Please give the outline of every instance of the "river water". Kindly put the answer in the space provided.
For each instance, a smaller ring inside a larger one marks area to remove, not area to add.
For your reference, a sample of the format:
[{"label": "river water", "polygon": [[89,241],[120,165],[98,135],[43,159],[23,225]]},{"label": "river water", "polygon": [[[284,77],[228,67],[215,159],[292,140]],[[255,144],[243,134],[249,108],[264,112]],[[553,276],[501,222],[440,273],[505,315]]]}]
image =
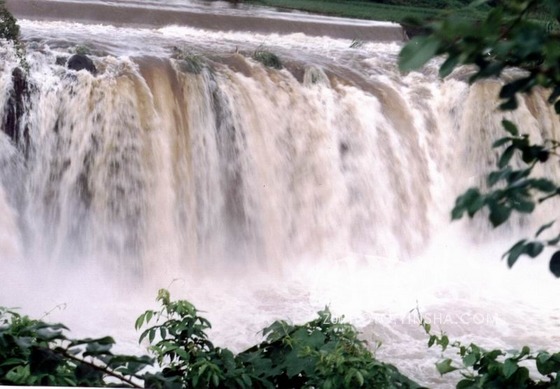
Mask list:
[{"label": "river water", "polygon": [[[253,31],[245,25],[231,31],[185,25],[101,24],[102,20],[51,20],[20,19],[30,71],[16,140],[0,132],[0,262],[5,273],[0,288],[0,305],[21,306],[24,312],[64,321],[80,336],[115,335],[124,351],[140,351],[133,328],[135,316],[152,306],[157,288],[168,287],[175,298],[189,298],[213,323],[212,337],[217,344],[241,350],[261,338],[258,331],[276,319],[306,321],[326,305],[359,327],[372,346],[381,342],[377,357],[396,364],[405,374],[432,387],[447,387],[457,376],[441,380],[434,368],[440,352],[428,349],[414,309],[418,308],[435,329],[447,332],[451,338],[491,347],[519,348],[523,345],[554,348],[560,341],[560,310],[556,303],[560,285],[548,272],[545,259],[522,260],[510,271],[499,257],[510,245],[550,219],[554,206],[538,211],[533,219],[517,218],[501,229],[492,230],[484,219],[449,223],[449,214],[456,197],[470,186],[482,183],[498,156],[489,149],[493,140],[502,136],[496,98],[500,85],[496,80],[468,87],[464,68],[442,82],[433,63],[421,72],[401,75],[394,66],[401,42],[380,32],[380,41],[356,41],[338,36],[313,36],[288,28],[281,33]],[[536,137],[558,138],[560,124],[541,93],[534,93],[509,118]],[[207,7],[229,17],[254,11],[220,3],[133,1],[97,1],[93,5],[127,4],[132,10],[174,8],[204,12],[208,21],[216,16]],[[14,105],[12,72],[18,61],[12,48],[4,44],[0,49],[0,115],[5,118]],[[75,50],[89,51],[98,74],[67,70],[62,64]],[[284,65],[283,70],[268,69],[251,57],[258,49],[277,53]],[[291,16],[258,10],[288,24]],[[42,1],[63,14],[60,2]],[[555,167],[543,174],[558,177]]]}]

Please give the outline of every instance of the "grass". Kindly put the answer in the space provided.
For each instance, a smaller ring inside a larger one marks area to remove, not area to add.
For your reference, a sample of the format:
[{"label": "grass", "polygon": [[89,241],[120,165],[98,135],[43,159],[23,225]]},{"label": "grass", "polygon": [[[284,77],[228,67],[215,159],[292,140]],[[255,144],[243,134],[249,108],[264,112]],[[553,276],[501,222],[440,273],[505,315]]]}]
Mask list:
[{"label": "grass", "polygon": [[354,0],[348,0],[344,1],[336,0],[244,0],[248,3],[263,5],[285,9],[292,9],[327,15],[383,21],[389,21],[401,23],[410,18],[425,20],[433,19],[444,12],[455,11],[459,17],[467,19],[480,19],[484,13],[478,9],[466,7],[462,7],[460,2],[456,2],[450,1],[451,6],[445,9],[425,6],[396,5],[375,3],[366,1]]}]

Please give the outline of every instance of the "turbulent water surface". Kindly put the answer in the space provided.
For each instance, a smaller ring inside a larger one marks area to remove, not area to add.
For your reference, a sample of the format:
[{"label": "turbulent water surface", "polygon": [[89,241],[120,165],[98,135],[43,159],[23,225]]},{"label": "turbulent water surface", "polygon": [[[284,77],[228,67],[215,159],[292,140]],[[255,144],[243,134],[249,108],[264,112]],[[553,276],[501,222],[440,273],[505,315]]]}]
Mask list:
[{"label": "turbulent water surface", "polygon": [[[52,309],[49,318],[66,321],[80,335],[116,334],[124,351],[137,351],[133,326],[135,316],[151,305],[158,287],[169,287],[174,296],[191,299],[213,323],[216,343],[240,350],[259,339],[258,331],[276,318],[304,321],[326,305],[358,326],[373,346],[380,340],[379,359],[396,363],[407,375],[432,387],[445,387],[433,365],[439,352],[428,350],[414,310],[417,306],[434,327],[446,331],[452,338],[492,347],[552,347],[560,341],[560,311],[556,302],[560,285],[548,273],[545,260],[523,260],[511,271],[498,259],[508,246],[550,218],[551,207],[493,232],[483,219],[449,224],[449,212],[456,196],[470,186],[484,182],[484,176],[497,160],[489,145],[502,134],[495,98],[500,86],[496,80],[468,87],[466,69],[441,82],[431,66],[421,73],[399,74],[394,65],[399,42],[364,42],[306,35],[204,30],[186,26],[141,27],[21,20],[22,33],[27,45],[28,81],[21,94],[13,73],[19,62],[11,46],[0,46],[0,115],[6,132],[0,132],[0,262],[3,270],[0,305],[21,306],[24,311],[39,316]],[[559,138],[560,123],[541,92],[522,100],[520,109],[507,115],[535,137]],[[97,69],[96,74],[66,69],[65,61],[76,51],[89,51]],[[285,64],[282,70],[269,69],[251,58],[254,52],[265,49],[277,54]],[[157,1],[127,2],[162,9]],[[192,1],[193,7],[216,7]],[[556,166],[545,173],[557,177]]]}]

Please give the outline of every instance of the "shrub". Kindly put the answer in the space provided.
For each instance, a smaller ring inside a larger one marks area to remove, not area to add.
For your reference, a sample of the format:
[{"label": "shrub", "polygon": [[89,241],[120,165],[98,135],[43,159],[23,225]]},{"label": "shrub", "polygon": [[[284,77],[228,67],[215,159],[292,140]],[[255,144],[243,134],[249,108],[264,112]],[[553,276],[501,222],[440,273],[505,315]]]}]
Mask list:
[{"label": "shrub", "polygon": [[[429,337],[428,346],[439,345],[443,352],[454,350],[456,355],[452,358],[444,358],[435,365],[441,376],[456,371],[461,373],[462,378],[456,385],[456,389],[480,388],[560,388],[560,352],[552,354],[546,351],[533,352],[526,346],[520,351],[511,350],[505,351],[499,349],[487,350],[473,343],[466,346],[458,342],[451,343],[446,334],[434,335],[431,331],[431,326],[421,318],[421,325]],[[529,367],[532,363],[541,376],[535,378],[530,376]],[[461,362],[456,362],[457,358]]]},{"label": "shrub", "polygon": [[180,70],[183,72],[199,75],[206,66],[206,62],[202,56],[198,54],[192,52],[186,49],[180,49],[174,46],[174,52],[172,57],[177,60],[178,65]]},{"label": "shrub", "polygon": [[275,54],[269,51],[259,48],[253,54],[253,59],[259,62],[268,67],[279,70],[283,68],[280,58]]},{"label": "shrub", "polygon": [[277,321],[263,330],[264,341],[236,355],[227,349],[215,347],[207,337],[206,330],[210,328],[210,323],[199,315],[195,307],[183,300],[172,302],[167,290],[160,290],[158,298],[162,305],[161,311],[148,310],[136,321],[136,329],[156,318],[157,324],[145,330],[139,338],[148,339],[159,363],[166,365],[161,374],[153,377],[181,383],[186,387],[203,388],[223,387],[228,388],[290,388],[311,387],[334,388],[382,387],[399,388],[419,388],[417,384],[400,373],[395,367],[376,360],[364,341],[358,339],[358,333],[353,326],[338,319],[334,319],[328,309],[319,312],[317,318],[302,325],[291,325],[284,321]]},{"label": "shrub", "polygon": [[[356,329],[351,325],[333,317],[327,309],[321,311],[316,319],[302,325],[293,325],[280,320],[263,330],[264,341],[236,355],[226,348],[215,347],[206,334],[211,324],[198,314],[197,309],[186,300],[172,301],[168,291],[161,289],[157,296],[162,308],[158,311],[148,310],[136,320],[136,329],[153,322],[152,326],[141,332],[140,341],[147,340],[158,364],[158,368],[153,367],[153,360],[147,356],[114,355],[110,350],[115,341],[110,337],[74,340],[63,335],[67,328],[61,324],[47,324],[4,309],[0,311],[0,385],[103,386],[117,382],[119,386],[167,388],[293,388],[310,387],[333,388],[420,388],[417,384],[399,372],[396,367],[376,360],[364,341],[359,339]],[[150,373],[142,369],[152,365]]]},{"label": "shrub", "polygon": [[6,7],[4,0],[0,0],[0,38],[1,38],[17,42],[20,34],[20,30],[16,20],[14,16],[10,13]]},{"label": "shrub", "polygon": [[114,355],[111,351],[114,341],[110,336],[97,339],[70,339],[64,333],[67,329],[63,324],[49,324],[38,320],[34,320],[10,310],[0,309],[0,385],[78,386],[106,386],[110,380],[118,382],[120,386],[138,386],[137,382],[141,378],[139,372],[153,361],[147,356]]}]

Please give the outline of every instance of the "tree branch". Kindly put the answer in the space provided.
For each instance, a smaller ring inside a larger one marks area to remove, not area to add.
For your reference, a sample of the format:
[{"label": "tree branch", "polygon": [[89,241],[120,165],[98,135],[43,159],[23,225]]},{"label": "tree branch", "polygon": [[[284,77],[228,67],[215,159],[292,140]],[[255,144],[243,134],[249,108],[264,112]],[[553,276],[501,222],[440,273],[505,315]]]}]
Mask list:
[{"label": "tree branch", "polygon": [[98,371],[102,372],[106,375],[113,377],[123,382],[128,384],[132,387],[137,388],[144,388],[141,386],[130,379],[127,378],[121,374],[111,370],[106,366],[101,366],[96,364],[92,361],[90,362],[75,356],[69,353],[68,351],[61,348],[58,348],[53,351],[58,352],[67,358],[73,361],[87,365]]}]

